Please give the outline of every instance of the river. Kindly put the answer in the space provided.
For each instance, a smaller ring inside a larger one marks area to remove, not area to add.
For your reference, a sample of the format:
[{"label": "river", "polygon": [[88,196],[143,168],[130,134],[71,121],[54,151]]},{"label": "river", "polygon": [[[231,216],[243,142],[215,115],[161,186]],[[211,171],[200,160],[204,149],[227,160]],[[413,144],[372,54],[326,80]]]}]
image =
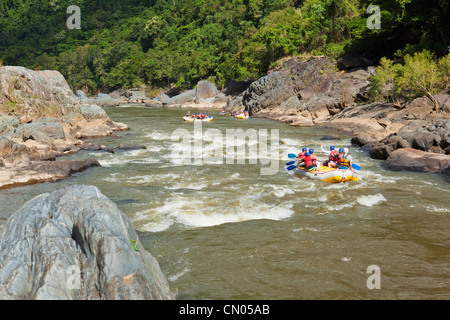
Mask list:
[{"label": "river", "polygon": [[[331,142],[318,140],[327,133],[315,128],[299,128],[263,119],[238,120],[217,115],[217,111],[205,110],[214,116],[214,121],[202,125],[202,132],[212,128],[225,136],[227,129],[250,130],[279,134],[279,157],[268,156],[266,160],[276,164],[278,170],[272,174],[262,174],[262,168],[270,165],[249,157],[243,165],[224,161],[179,163],[174,151],[191,145],[172,138],[177,129],[195,137],[195,125],[182,121],[187,109],[153,109],[138,105],[105,108],[112,120],[127,123],[132,130],[92,141],[113,146],[123,143],[145,145],[146,149],[112,153],[85,151],[67,157],[75,159],[96,157],[103,166],[90,169],[61,182],[34,185],[0,191],[0,217],[6,218],[26,202],[39,194],[75,184],[95,185],[119,207],[133,222],[143,244],[157,259],[177,299],[415,299],[450,299],[450,184],[436,174],[385,171],[380,161],[372,160],[363,151],[351,147],[349,136],[334,142],[337,147],[349,147],[355,163],[361,166],[358,182],[337,184],[301,179],[286,169],[287,154],[298,152],[302,146],[314,147],[319,156],[324,156],[319,147],[322,141],[327,148]],[[221,138],[201,142],[202,152],[207,154],[221,149]]]}]

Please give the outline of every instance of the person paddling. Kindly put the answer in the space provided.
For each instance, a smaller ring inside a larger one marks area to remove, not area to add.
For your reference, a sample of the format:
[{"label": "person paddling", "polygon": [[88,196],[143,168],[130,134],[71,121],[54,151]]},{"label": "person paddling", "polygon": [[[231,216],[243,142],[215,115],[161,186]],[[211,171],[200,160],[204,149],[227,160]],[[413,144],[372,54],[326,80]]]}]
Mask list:
[{"label": "person paddling", "polygon": [[302,152],[299,153],[297,157],[298,157],[298,167],[302,161],[303,161],[305,157],[305,153],[307,152],[307,148],[303,147],[305,148],[302,148]]},{"label": "person paddling", "polygon": [[[305,156],[301,163],[299,163],[299,167],[300,166],[304,164],[305,168],[306,171],[311,172],[315,171],[317,168],[318,157],[314,154],[314,149],[309,149],[309,152],[305,152]],[[320,172],[320,167],[319,170]]]},{"label": "person paddling", "polygon": [[339,165],[339,169],[351,169],[352,167],[352,157],[353,156],[349,155],[349,151],[348,147],[343,149],[343,153],[340,157]]},{"label": "person paddling", "polygon": [[[329,159],[325,161],[324,161],[323,165],[328,167],[329,168],[334,168],[338,165],[339,161],[339,154],[336,152],[335,147],[336,146],[330,146],[330,150],[329,155],[328,153]],[[323,152],[327,152],[323,147],[322,143],[320,146]]]}]

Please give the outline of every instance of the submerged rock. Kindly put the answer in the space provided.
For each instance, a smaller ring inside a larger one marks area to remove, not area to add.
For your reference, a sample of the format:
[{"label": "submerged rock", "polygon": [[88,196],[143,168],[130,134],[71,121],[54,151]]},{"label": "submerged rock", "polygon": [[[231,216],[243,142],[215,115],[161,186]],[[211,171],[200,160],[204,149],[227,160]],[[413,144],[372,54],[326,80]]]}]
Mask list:
[{"label": "submerged rock", "polygon": [[142,247],[130,220],[118,208],[114,203],[93,186],[71,186],[50,194],[43,194],[26,203],[23,207],[10,216],[0,233],[0,299],[70,300],[74,299],[91,300],[95,299],[110,300],[145,299],[173,299],[167,280],[154,257]]}]

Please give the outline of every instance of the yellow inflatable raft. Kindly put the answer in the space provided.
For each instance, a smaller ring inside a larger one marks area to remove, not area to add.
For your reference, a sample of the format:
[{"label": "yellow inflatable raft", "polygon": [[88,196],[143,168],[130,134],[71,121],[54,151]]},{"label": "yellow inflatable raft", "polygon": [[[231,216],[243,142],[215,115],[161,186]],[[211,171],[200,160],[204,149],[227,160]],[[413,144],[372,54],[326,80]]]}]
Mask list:
[{"label": "yellow inflatable raft", "polygon": [[315,180],[320,180],[325,182],[334,183],[344,182],[351,181],[359,181],[354,171],[349,169],[340,169],[330,168],[322,166],[320,171],[315,171],[309,172],[303,169],[305,167],[301,167],[294,169],[294,173],[299,177],[304,177]]},{"label": "yellow inflatable raft", "polygon": [[249,118],[248,114],[247,116],[243,114],[238,114],[240,115],[236,115],[235,118],[238,119],[249,119]]},{"label": "yellow inflatable raft", "polygon": [[208,117],[203,119],[199,119],[185,116],[184,118],[183,116],[184,121],[190,122],[199,121],[205,122],[209,122],[213,120],[213,117],[211,116]]}]

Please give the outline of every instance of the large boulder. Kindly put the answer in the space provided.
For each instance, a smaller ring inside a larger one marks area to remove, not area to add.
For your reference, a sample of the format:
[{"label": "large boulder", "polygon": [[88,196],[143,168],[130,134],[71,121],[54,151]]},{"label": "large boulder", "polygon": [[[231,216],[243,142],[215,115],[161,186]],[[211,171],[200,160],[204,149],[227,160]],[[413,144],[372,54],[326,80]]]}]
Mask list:
[{"label": "large boulder", "polygon": [[15,105],[15,110],[20,110],[23,114],[27,113],[40,112],[40,109],[50,107],[58,109],[65,105],[78,103],[79,99],[72,91],[62,74],[56,71],[34,71],[23,67],[9,66],[0,67],[0,104],[4,104],[11,103]]},{"label": "large boulder", "polygon": [[219,93],[216,86],[212,83],[202,80],[204,81],[199,81],[196,88],[196,100],[200,100],[205,99],[212,98],[216,96]]},{"label": "large boulder", "polygon": [[190,104],[195,102],[196,96],[196,91],[197,90],[193,89],[181,93],[177,95],[170,98],[167,102],[167,104],[172,105],[177,105]]},{"label": "large boulder", "polygon": [[249,111],[250,115],[254,115],[265,109],[272,109],[282,104],[295,95],[294,89],[290,80],[283,71],[276,71],[263,77],[252,83],[243,95],[243,103],[247,111]]},{"label": "large boulder", "polygon": [[99,93],[93,100],[92,103],[103,107],[110,107],[117,106],[119,105],[119,101],[116,99],[115,99],[108,94],[103,93]]},{"label": "large boulder", "polygon": [[86,104],[79,106],[77,110],[80,114],[88,120],[97,119],[104,119],[109,120],[109,118],[106,112],[99,106],[94,104],[90,105],[89,104]]},{"label": "large boulder", "polygon": [[308,59],[290,58],[280,62],[280,68],[254,81],[242,95],[242,99],[234,99],[229,102],[227,110],[236,109],[240,101],[245,109],[254,117],[264,117],[275,120],[282,119],[285,115],[293,116],[297,115],[310,120],[297,122],[309,124],[311,120],[315,124],[327,121],[346,108],[364,99],[369,83],[370,73],[366,70],[360,69],[345,73],[336,72],[336,64],[326,57],[312,57]]},{"label": "large boulder", "polygon": [[410,148],[403,148],[391,152],[385,164],[388,169],[398,171],[402,170],[420,172],[427,172],[444,173],[449,170],[450,164],[450,155],[443,155]]},{"label": "large boulder", "polygon": [[117,205],[102,194],[95,186],[71,186],[50,194],[43,194],[29,201],[9,218],[0,234],[0,299],[71,300],[82,300],[173,299],[168,283],[155,258],[142,246],[130,220],[118,209]]}]

